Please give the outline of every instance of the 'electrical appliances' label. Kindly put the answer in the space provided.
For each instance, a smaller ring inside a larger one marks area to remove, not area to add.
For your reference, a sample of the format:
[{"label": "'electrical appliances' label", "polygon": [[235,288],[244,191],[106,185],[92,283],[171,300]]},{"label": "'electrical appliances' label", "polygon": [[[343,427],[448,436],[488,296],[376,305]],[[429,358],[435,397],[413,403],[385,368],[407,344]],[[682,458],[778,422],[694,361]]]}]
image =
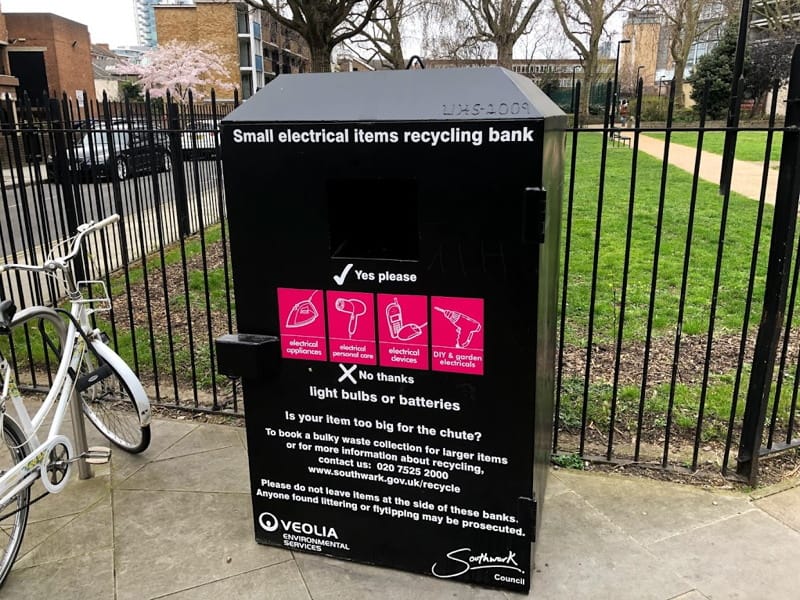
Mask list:
[{"label": "'electrical appliances' label", "polygon": [[279,288],[278,292],[279,326],[282,357],[287,358],[323,361],[327,359],[323,294],[322,290]]}]

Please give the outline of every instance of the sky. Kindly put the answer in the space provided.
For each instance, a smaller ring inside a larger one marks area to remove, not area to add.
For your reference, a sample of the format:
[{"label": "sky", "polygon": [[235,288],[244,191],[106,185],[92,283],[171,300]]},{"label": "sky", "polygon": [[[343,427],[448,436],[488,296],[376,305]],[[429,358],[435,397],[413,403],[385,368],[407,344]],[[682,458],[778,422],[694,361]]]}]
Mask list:
[{"label": "sky", "polygon": [[134,0],[0,0],[0,7],[3,13],[24,12],[43,12],[52,13],[89,26],[91,43],[107,43],[112,47],[129,46],[137,44],[134,14]]}]

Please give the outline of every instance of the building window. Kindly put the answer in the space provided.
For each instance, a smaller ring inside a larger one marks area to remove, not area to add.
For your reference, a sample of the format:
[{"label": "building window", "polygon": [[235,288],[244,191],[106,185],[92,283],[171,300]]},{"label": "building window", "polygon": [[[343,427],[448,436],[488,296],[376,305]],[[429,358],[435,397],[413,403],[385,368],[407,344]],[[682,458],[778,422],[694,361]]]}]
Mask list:
[{"label": "building window", "polygon": [[246,99],[253,95],[253,82],[251,73],[241,73],[242,85],[242,98]]},{"label": "building window", "polygon": [[250,45],[250,39],[240,39],[239,41],[240,67],[252,67]]},{"label": "building window", "polygon": [[256,40],[260,40],[261,38],[261,27],[260,23],[256,22],[253,22],[253,36]]},{"label": "building window", "polygon": [[279,54],[277,50],[273,50],[271,57],[272,67],[272,71],[276,74],[280,74],[280,59]]},{"label": "building window", "polygon": [[250,31],[250,26],[249,15],[247,9],[243,8],[237,8],[237,32],[240,34],[248,34]]},{"label": "building window", "polygon": [[263,57],[260,55],[256,55],[255,58],[255,65],[256,71],[263,71]]}]

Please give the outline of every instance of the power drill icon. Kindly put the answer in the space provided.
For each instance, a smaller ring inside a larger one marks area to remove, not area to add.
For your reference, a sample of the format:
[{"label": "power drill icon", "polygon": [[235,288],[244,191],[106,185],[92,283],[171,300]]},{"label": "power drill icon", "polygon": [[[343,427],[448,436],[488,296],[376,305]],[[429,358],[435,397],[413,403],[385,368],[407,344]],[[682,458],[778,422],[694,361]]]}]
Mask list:
[{"label": "power drill icon", "polygon": [[434,306],[433,308],[443,314],[444,316],[456,329],[457,336],[456,343],[456,348],[467,348],[471,342],[473,335],[481,330],[481,324],[471,317],[455,310],[444,309]]}]

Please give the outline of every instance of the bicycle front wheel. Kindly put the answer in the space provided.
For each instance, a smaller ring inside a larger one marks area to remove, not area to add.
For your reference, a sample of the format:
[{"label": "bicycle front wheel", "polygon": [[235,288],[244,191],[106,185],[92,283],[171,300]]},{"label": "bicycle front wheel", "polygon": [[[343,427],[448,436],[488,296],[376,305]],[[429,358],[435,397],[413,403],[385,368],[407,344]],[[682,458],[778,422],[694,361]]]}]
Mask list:
[{"label": "bicycle front wheel", "polygon": [[[13,565],[22,542],[27,523],[30,503],[30,485],[18,492],[4,505],[0,507],[0,551],[2,555],[0,559],[0,586],[2,586]],[[0,453],[0,476],[11,467],[24,459],[27,454],[27,447],[24,441],[24,437],[17,423],[6,414],[3,419],[3,439],[7,450]],[[4,494],[0,489],[0,496]]]},{"label": "bicycle front wheel", "polygon": [[[83,412],[101,434],[118,447],[130,453],[140,453],[148,447],[151,439],[149,421],[143,425],[142,411],[136,401],[125,376],[121,375],[118,369],[107,361],[99,354],[88,351],[82,363],[78,379],[78,386]],[[126,376],[134,377],[132,371]],[[147,416],[149,420],[149,406]]]}]

